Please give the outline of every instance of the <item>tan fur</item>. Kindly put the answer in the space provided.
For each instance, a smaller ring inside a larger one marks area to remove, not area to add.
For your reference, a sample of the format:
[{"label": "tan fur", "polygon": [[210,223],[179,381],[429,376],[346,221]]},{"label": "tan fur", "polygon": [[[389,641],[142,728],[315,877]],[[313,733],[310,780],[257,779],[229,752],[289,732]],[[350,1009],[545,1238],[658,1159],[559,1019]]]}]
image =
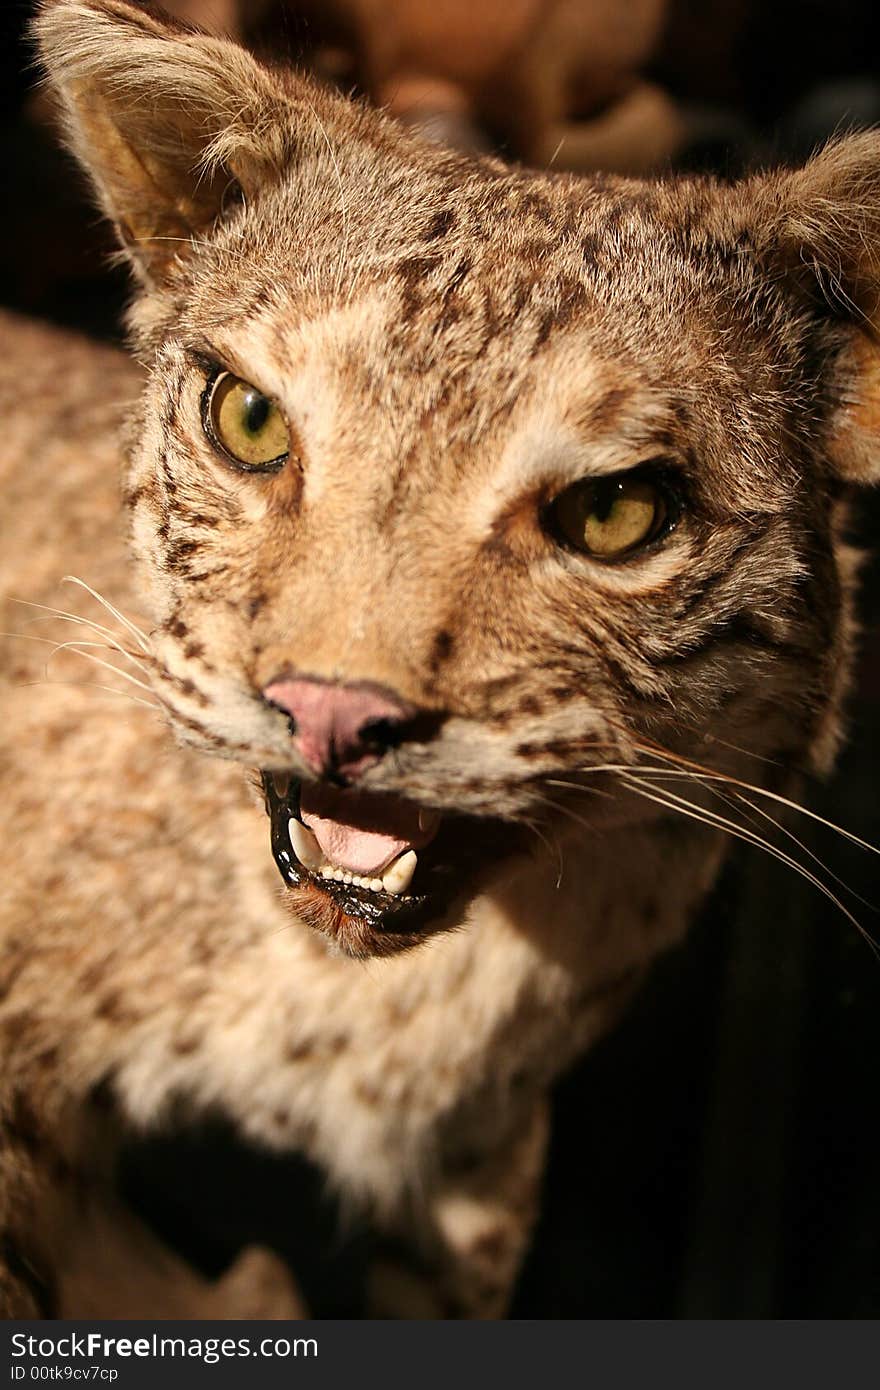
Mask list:
[{"label": "tan fur", "polygon": [[[9,318],[2,321],[3,497],[14,504],[14,546],[3,546],[3,591],[105,620],[132,658],[113,656],[142,686],[116,682],[144,704],[48,680],[40,644],[6,639],[11,680],[0,731],[6,780],[2,926],[0,1205],[6,1235],[0,1282],[13,1315],[57,1299],[67,1233],[112,1185],[113,1134],[219,1108],[255,1143],[307,1152],[345,1197],[415,1252],[435,1312],[483,1316],[502,1312],[527,1235],[540,1170],[542,1097],[555,1074],[615,1020],[652,956],[680,939],[722,861],[721,832],[646,799],[626,776],[589,773],[601,765],[670,767],[661,748],[719,773],[768,782],[771,758],[793,768],[828,759],[837,738],[851,645],[852,565],[838,540],[840,477],[833,444],[851,415],[859,316],[834,318],[823,296],[829,217],[845,228],[834,270],[854,301],[872,277],[880,142],[868,136],[837,146],[801,175],[771,175],[748,184],[581,182],[451,156],[407,137],[384,119],[113,0],[65,0],[43,7],[37,33],[72,136],[143,277],[130,320],[144,375],[114,353]],[[310,931],[307,900],[278,884],[266,820],[244,770],[298,771],[286,721],[258,692],[284,668],[390,687],[432,717],[432,736],[407,741],[367,773],[364,785],[440,809],[460,828],[461,890],[417,948],[322,907]],[[687,505],[666,541],[625,563],[605,567],[559,547],[540,522],[544,502],[575,480],[661,457],[685,472]],[[274,396],[296,430],[292,459],[277,475],[243,476],[214,452],[200,425],[208,358]],[[124,489],[141,586],[134,590],[118,533],[116,423],[127,416]],[[81,592],[58,589],[63,573],[79,574],[141,628],[142,639]],[[50,665],[55,679],[116,681],[62,653]],[[29,626],[11,604],[4,630],[82,636],[72,624]],[[710,783],[673,784],[709,816],[720,807]],[[178,228],[177,250],[132,237],[131,227]],[[381,1311],[406,1278],[377,1281]]]}]

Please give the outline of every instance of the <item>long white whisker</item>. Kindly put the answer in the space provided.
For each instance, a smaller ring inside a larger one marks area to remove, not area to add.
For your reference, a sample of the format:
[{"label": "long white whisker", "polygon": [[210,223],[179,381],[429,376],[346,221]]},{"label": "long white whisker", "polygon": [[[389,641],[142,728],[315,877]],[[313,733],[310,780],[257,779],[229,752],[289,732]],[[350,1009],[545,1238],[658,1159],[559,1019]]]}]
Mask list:
[{"label": "long white whisker", "polygon": [[620,779],[639,795],[648,800],[706,825],[723,831],[732,837],[756,846],[792,869],[815,887],[847,918],[869,945],[874,955],[880,960],[880,950],[869,933],[828,887],[825,883],[791,856],[753,832],[666,789],[662,789],[662,795],[656,795],[656,788],[649,789],[630,772]]},{"label": "long white whisker", "polygon": [[[735,788],[727,792],[717,785],[717,778],[696,773],[689,773],[690,780],[718,798],[734,812],[744,813],[747,819],[754,827],[757,815],[768,822],[782,835],[791,841],[848,894],[870,911],[877,912],[875,906],[850,887],[828,864],[792,831],[763,808],[751,801]],[[750,808],[754,815],[741,811],[744,806]],[[657,775],[664,777],[665,769]]]},{"label": "long white whisker", "polygon": [[[116,651],[130,661],[138,669],[148,676],[149,668],[116,642],[103,642],[78,640],[59,643],[54,639],[46,638],[31,634],[5,632],[0,635],[11,639],[29,641],[52,646],[56,652],[66,650],[76,651],[88,648]],[[32,621],[55,621],[52,617],[44,619],[36,619]],[[126,674],[120,669],[113,667],[122,674]]]},{"label": "long white whisker", "polygon": [[[687,779],[702,778],[708,781],[722,782],[736,788],[766,798],[801,814],[839,835],[863,850],[880,855],[880,848],[862,839],[853,833],[793,800],[729,775],[702,769],[662,768],[651,767],[644,764],[601,764],[580,769],[578,774],[597,772],[652,774],[656,776],[674,777]],[[658,752],[657,756],[665,756]]]},{"label": "long white whisker", "polygon": [[131,674],[89,651],[82,650],[74,644],[67,643],[56,647],[47,659],[46,668],[48,675],[48,665],[58,652],[68,649],[73,649],[75,654],[118,675],[123,679],[151,695],[157,694],[152,687]]},{"label": "long white whisker", "polygon": [[[779,833],[787,838],[814,862],[827,875],[859,903],[872,912],[877,912],[877,908],[854,889],[843,879],[814,851],[781,821],[737,791],[727,794],[717,787],[704,784],[705,789],[723,800],[725,804],[735,810],[743,806],[749,807],[755,814],[771,824]],[[752,824],[756,823],[753,816],[746,816]]]},{"label": "long white whisker", "polygon": [[[48,616],[44,618],[35,618],[28,621],[48,621],[52,619],[67,621],[90,629],[101,634],[111,640],[117,640],[111,630],[104,625],[86,617],[24,599],[13,598],[11,602],[40,610]],[[144,649],[146,656],[150,654],[148,649]]]},{"label": "long white whisker", "polygon": [[20,688],[38,687],[48,685],[61,685],[93,689],[123,697],[137,704],[153,710],[162,711],[162,706],[155,701],[149,701],[131,694],[130,692],[88,681],[77,681],[62,679],[47,679],[43,681],[30,681],[20,683]]},{"label": "long white whisker", "polygon": [[134,622],[127,618],[111,603],[83,580],[74,575],[66,575],[62,582],[71,583],[78,586],[86,591],[121,623],[135,638],[146,653],[150,651],[149,638]]}]

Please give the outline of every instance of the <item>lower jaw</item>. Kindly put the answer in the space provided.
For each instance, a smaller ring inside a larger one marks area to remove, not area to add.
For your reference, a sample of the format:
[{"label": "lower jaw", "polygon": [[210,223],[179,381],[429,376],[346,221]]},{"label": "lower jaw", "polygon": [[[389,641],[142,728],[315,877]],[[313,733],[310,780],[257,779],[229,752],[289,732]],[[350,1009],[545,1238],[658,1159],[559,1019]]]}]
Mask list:
[{"label": "lower jaw", "polygon": [[[499,821],[472,821],[462,816],[453,819],[469,823],[463,852],[443,860],[444,842],[455,844],[456,828],[442,827],[428,862],[420,862],[413,883],[405,897],[326,879],[306,869],[297,859],[290,842],[287,821],[298,813],[298,784],[293,778],[264,772],[261,776],[267,810],[270,817],[272,854],[286,888],[286,901],[297,917],[348,955],[359,958],[392,955],[412,948],[430,936],[460,926],[469,903],[487,886],[493,871],[520,848],[521,831]],[[492,851],[487,868],[485,852],[474,854],[474,829]]]}]

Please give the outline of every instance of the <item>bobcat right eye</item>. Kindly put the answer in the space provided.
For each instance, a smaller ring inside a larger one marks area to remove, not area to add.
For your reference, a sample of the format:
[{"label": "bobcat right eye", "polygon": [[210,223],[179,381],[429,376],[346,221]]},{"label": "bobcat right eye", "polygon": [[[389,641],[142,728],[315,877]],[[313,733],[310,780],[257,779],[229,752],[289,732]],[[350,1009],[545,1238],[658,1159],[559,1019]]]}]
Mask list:
[{"label": "bobcat right eye", "polygon": [[209,382],[203,397],[203,426],[208,437],[237,466],[248,471],[277,471],[287,459],[290,448],[290,430],[278,406],[254,386],[229,373],[222,373]]},{"label": "bobcat right eye", "polygon": [[675,494],[653,473],[641,470],[632,471],[578,482],[563,491],[550,504],[545,513],[545,521],[553,535],[567,545],[599,561],[612,562],[628,558],[670,531],[678,518],[680,508]]}]

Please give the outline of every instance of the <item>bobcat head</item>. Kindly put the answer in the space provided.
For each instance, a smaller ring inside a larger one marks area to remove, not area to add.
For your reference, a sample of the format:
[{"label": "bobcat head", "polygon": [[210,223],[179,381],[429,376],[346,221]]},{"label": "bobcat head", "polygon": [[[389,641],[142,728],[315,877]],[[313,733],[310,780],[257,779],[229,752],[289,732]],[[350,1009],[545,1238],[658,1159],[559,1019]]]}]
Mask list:
[{"label": "bobcat head", "polygon": [[[875,477],[880,378],[872,328],[880,254],[880,134],[858,135],[829,146],[806,166],[724,185],[708,180],[575,179],[442,152],[297,74],[262,67],[245,50],[117,0],[59,0],[41,6],[35,32],[76,153],[89,172],[138,280],[129,327],[150,379],[130,436],[126,493],[133,537],[154,617],[155,687],[179,736],[198,747],[262,771],[275,855],[294,911],[356,954],[387,953],[460,921],[468,903],[547,832],[587,853],[594,829],[674,812],[670,798],[645,798],[628,772],[649,758],[734,776],[746,754],[825,766],[833,751],[850,657],[852,564],[839,536],[847,486]],[[572,800],[588,784],[607,795]]]}]

